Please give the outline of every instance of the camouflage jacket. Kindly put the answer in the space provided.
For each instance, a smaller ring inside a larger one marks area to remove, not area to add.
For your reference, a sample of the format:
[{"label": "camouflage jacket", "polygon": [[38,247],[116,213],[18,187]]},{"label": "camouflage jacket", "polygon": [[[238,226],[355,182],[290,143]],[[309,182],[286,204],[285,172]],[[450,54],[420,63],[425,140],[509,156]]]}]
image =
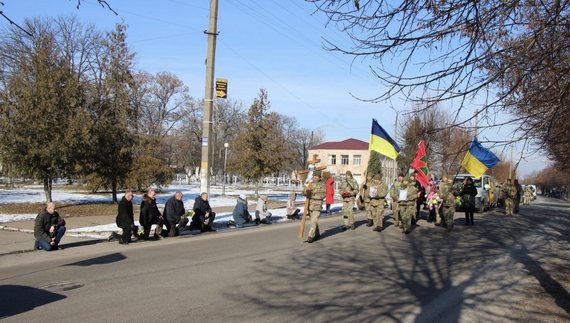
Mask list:
[{"label": "camouflage jacket", "polygon": [[413,185],[408,185],[407,187],[403,187],[403,186],[404,185],[400,186],[400,190],[407,190],[407,199],[404,201],[399,201],[399,205],[402,206],[411,206],[416,205],[417,193],[418,195],[418,189]]},{"label": "camouflage jacket", "polygon": [[446,207],[454,207],[456,204],[456,197],[452,192],[451,188],[451,184],[446,182],[441,182],[439,186],[439,194],[443,201],[443,206]]},{"label": "camouflage jacket", "polygon": [[515,185],[513,184],[507,184],[503,186],[502,191],[503,195],[505,199],[516,199],[517,197],[517,189]]},{"label": "camouflage jacket", "polygon": [[353,198],[358,194],[358,190],[359,186],[355,179],[354,178],[350,178],[350,179],[346,178],[346,179],[342,181],[340,186],[339,188],[339,192],[341,196],[345,193],[349,193],[350,195],[351,196],[344,198],[343,196],[343,200]]},{"label": "camouflage jacket", "polygon": [[376,195],[377,196],[373,197],[369,195],[370,202],[372,206],[384,205],[385,203],[385,198],[388,192],[388,188],[386,184],[382,181],[376,182],[374,181],[369,187],[369,193],[370,195],[370,191],[376,191]]},{"label": "camouflage jacket", "polygon": [[390,189],[390,194],[392,201],[393,201],[397,202],[398,198],[397,197],[399,188],[400,190],[401,183],[402,182],[397,179],[395,179],[393,184]]},{"label": "camouflage jacket", "polygon": [[324,181],[319,178],[318,180],[313,180],[312,183],[311,192],[312,194],[309,203],[309,210],[312,211],[321,211],[322,209],[323,199],[325,198],[326,192],[326,185]]}]

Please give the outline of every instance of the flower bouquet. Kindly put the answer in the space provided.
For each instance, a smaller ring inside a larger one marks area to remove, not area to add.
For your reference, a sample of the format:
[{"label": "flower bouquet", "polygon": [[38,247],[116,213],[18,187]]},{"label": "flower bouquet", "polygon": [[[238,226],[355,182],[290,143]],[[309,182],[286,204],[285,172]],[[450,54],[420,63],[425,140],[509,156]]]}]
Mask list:
[{"label": "flower bouquet", "polygon": [[188,211],[186,211],[183,216],[185,219],[192,218],[194,216],[195,212],[192,210]]}]

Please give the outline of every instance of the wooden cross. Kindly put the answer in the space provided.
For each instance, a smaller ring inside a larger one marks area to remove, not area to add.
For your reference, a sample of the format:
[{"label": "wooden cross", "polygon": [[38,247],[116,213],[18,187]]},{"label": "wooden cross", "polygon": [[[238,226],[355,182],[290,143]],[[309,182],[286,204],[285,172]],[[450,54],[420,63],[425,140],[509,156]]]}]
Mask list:
[{"label": "wooden cross", "polygon": [[[302,174],[308,174],[304,184],[306,188],[306,190],[310,190],[312,187],[312,175],[315,170],[323,170],[327,168],[327,166],[322,166],[316,167],[316,164],[320,162],[321,160],[317,158],[319,156],[316,154],[314,154],[312,160],[308,160],[308,170],[302,170],[297,173]],[[301,223],[299,234],[299,238],[302,238],[304,234],[304,230],[306,222],[306,218],[309,206],[310,199],[306,199],[303,213]]]}]

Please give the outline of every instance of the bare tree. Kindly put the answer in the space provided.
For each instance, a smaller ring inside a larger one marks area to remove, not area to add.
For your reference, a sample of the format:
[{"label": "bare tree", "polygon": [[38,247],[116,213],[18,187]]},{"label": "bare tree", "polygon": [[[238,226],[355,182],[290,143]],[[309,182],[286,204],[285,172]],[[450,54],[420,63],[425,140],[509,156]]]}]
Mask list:
[{"label": "bare tree", "polygon": [[[330,24],[334,24],[351,38],[351,45],[345,47],[332,40],[325,40],[325,48],[351,55],[362,61],[370,62],[370,70],[388,88],[374,97],[359,99],[375,102],[401,96],[409,100],[424,102],[426,107],[447,101],[456,106],[455,115],[474,102],[482,104],[477,113],[480,123],[478,128],[493,128],[494,133],[506,125],[516,125],[511,140],[537,144],[536,149],[549,148],[554,138],[569,137],[562,130],[562,124],[567,124],[570,107],[568,103],[569,86],[568,41],[570,37],[569,18],[570,3],[557,1],[532,2],[516,0],[506,2],[497,0],[481,1],[461,0],[439,1],[425,1],[405,0],[396,2],[384,0],[305,0],[316,4],[317,10],[327,14]],[[570,165],[567,141],[548,150],[550,154]],[[453,126],[473,127],[472,116],[465,119],[454,118]],[[498,116],[510,116],[507,121]]]}]

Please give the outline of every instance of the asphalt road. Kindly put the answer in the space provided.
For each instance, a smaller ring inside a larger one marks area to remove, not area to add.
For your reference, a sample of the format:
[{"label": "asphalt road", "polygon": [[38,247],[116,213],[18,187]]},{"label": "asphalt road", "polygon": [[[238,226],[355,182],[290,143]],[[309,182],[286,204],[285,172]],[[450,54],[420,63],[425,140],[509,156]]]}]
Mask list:
[{"label": "asphalt road", "polygon": [[309,244],[298,238],[299,222],[294,222],[156,241],[134,243],[128,246],[109,243],[73,247],[57,252],[35,252],[0,256],[0,318],[4,322],[347,322],[570,322],[569,206],[556,199],[540,198],[530,206],[521,206],[521,212],[511,218],[506,218],[502,209],[475,215],[475,226],[463,226],[462,214],[456,213],[456,228],[450,233],[423,220],[406,236],[388,220],[388,227],[379,234],[365,226],[365,214],[357,213],[357,229],[345,232],[338,230],[343,218],[339,216],[321,218],[322,240]]}]

